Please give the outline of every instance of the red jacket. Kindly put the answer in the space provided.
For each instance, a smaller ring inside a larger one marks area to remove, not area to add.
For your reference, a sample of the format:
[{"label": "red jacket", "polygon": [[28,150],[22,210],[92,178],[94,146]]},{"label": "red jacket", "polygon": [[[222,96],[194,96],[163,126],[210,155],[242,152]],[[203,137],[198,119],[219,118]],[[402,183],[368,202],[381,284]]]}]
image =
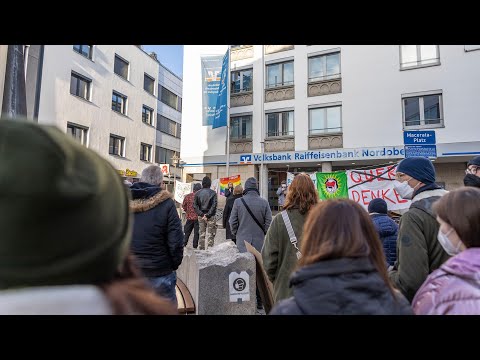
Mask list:
[{"label": "red jacket", "polygon": [[183,209],[186,213],[187,220],[198,220],[198,216],[195,211],[194,208],[193,204],[195,195],[195,192],[189,193],[191,194],[186,195],[182,204]]}]

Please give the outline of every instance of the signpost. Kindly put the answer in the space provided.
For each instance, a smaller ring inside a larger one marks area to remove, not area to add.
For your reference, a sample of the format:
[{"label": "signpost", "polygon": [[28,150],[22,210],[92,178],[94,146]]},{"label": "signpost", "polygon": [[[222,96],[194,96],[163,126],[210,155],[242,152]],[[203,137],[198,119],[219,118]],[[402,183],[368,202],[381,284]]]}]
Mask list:
[{"label": "signpost", "polygon": [[436,146],[436,140],[435,131],[422,131],[404,131],[405,157],[420,157],[435,158],[437,157]]}]

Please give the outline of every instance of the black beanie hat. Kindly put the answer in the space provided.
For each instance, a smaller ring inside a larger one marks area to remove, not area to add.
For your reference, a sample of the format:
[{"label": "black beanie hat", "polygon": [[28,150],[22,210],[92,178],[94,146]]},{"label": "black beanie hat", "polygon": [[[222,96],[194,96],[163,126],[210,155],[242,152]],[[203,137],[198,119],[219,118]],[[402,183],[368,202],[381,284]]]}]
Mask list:
[{"label": "black beanie hat", "polygon": [[0,120],[0,228],[2,233],[0,243],[0,289],[21,287],[84,284],[96,284],[110,281],[127,254],[131,238],[131,220],[128,204],[128,192],[116,170],[105,160],[93,151],[76,142],[56,127],[39,125],[26,121]]},{"label": "black beanie hat", "polygon": [[436,177],[435,169],[432,162],[428,158],[422,157],[410,157],[402,160],[398,165],[396,171],[403,173],[410,176],[415,179],[425,184],[430,184],[435,183],[435,175]]},{"label": "black beanie hat", "polygon": [[368,208],[368,212],[370,213],[374,213],[387,214],[388,210],[386,201],[380,198],[375,198],[369,203]]}]

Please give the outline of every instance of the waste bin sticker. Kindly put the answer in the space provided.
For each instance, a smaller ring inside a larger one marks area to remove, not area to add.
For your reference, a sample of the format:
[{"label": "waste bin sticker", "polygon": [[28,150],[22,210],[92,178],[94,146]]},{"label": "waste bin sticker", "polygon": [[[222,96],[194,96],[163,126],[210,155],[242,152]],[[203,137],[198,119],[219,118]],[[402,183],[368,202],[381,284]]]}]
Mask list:
[{"label": "waste bin sticker", "polygon": [[245,271],[240,272],[242,273],[232,272],[229,275],[229,288],[230,302],[238,302],[240,298],[243,301],[250,301],[250,296],[249,277],[248,273]]}]

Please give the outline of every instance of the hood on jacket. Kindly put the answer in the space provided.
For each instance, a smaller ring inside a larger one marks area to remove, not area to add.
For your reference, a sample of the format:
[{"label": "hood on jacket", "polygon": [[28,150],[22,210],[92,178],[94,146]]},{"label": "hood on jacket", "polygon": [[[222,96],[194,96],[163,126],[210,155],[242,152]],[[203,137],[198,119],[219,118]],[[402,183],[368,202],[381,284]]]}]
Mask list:
[{"label": "hood on jacket", "polygon": [[341,313],[341,309],[347,307],[352,308],[358,300],[359,305],[388,291],[387,287],[378,275],[374,266],[368,258],[365,257],[361,258],[347,258],[324,260],[304,267],[295,272],[291,278],[291,285],[294,286],[294,294],[296,302],[299,307],[304,314],[319,314],[319,304],[324,304],[325,308],[321,312],[330,313]]},{"label": "hood on jacket", "polygon": [[132,196],[132,199],[145,199],[153,196],[162,190],[159,186],[156,186],[148,183],[142,182],[137,182],[130,187],[130,188]]},{"label": "hood on jacket", "polygon": [[[145,212],[155,207],[164,201],[168,199],[173,199],[173,194],[165,190],[160,189],[158,193],[157,191],[153,196],[142,198],[134,198],[134,200],[130,201],[130,208],[134,213]],[[135,185],[138,183],[134,184]]]},{"label": "hood on jacket", "polygon": [[441,269],[448,273],[452,274],[456,276],[478,282],[480,281],[480,248],[468,248],[457,255],[451,258],[444,263],[441,267]]}]

